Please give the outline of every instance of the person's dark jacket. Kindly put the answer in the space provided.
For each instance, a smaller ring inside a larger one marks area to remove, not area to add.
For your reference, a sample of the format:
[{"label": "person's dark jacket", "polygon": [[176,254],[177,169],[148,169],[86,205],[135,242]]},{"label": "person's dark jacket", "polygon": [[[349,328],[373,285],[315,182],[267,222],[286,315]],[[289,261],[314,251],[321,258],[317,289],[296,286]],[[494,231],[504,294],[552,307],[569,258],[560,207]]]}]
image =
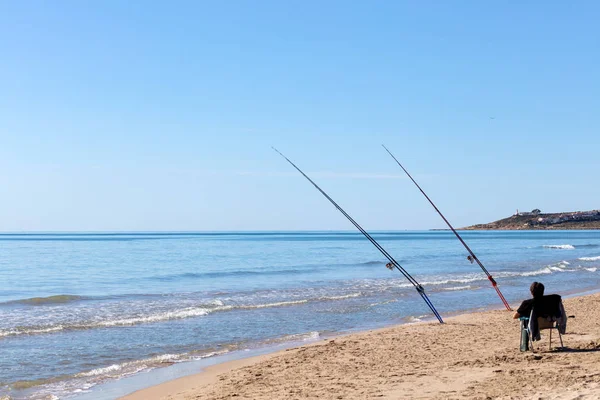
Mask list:
[{"label": "person's dark jacket", "polygon": [[[533,342],[534,341],[540,340],[540,332],[538,324],[538,317],[553,319],[557,322],[557,326],[560,333],[563,334],[566,332],[567,317],[563,306],[561,296],[554,294],[535,299],[532,299],[531,303],[525,306],[531,305],[531,310],[529,320],[529,328]],[[524,306],[525,302],[523,302],[522,307]]]}]

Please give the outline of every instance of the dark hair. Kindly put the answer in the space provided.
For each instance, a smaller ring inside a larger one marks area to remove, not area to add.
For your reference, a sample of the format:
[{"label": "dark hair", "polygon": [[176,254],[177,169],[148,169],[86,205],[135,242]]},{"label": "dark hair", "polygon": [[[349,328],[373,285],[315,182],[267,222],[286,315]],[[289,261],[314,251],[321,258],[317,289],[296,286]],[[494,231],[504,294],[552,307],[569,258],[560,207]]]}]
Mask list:
[{"label": "dark hair", "polygon": [[533,282],[530,287],[530,291],[534,299],[542,297],[544,294],[544,289],[545,289],[543,284],[538,282]]}]

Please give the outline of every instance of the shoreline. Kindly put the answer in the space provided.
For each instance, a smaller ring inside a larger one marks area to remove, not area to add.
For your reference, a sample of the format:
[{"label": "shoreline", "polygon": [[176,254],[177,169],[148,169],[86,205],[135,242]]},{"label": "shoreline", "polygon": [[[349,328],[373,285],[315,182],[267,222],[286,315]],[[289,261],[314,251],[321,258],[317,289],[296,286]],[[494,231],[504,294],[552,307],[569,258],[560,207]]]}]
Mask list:
[{"label": "shoreline", "polygon": [[[308,338],[247,349],[242,349],[201,359],[184,361],[170,365],[155,368],[118,379],[101,383],[94,387],[88,392],[82,393],[68,398],[74,400],[102,400],[123,399],[135,393],[160,385],[165,385],[171,382],[183,380],[192,376],[199,375],[216,368],[220,365],[238,365],[235,363],[250,359],[255,359],[284,352],[288,349],[319,344],[320,342],[352,335],[388,329],[396,327],[413,325],[432,322],[438,322],[434,315],[430,315],[426,317],[406,316],[396,321],[383,324],[373,324],[369,326],[359,327],[353,329],[333,332],[319,333],[318,338]],[[454,311],[444,313],[444,319],[467,314],[490,311],[505,310],[502,305],[497,304],[480,307]],[[600,292],[600,289],[591,289],[581,292],[575,291],[567,296]]]},{"label": "shoreline", "polygon": [[[340,338],[352,335],[389,329],[402,326],[418,325],[423,323],[438,322],[434,315],[421,318],[406,316],[399,321],[382,324],[374,324],[370,326],[335,332],[327,332],[314,339],[306,339],[280,343],[249,349],[239,350],[196,360],[185,361],[162,367],[158,367],[129,376],[99,384],[89,391],[69,398],[73,400],[100,400],[127,399],[135,393],[163,385],[170,386],[170,382],[186,382],[186,378],[207,373],[213,370],[221,370],[220,366],[235,368],[245,365],[245,360],[256,360],[286,352],[290,349],[307,346],[317,345],[323,341]],[[448,312],[444,314],[444,319],[467,314],[490,311],[505,310],[502,305],[490,305],[484,307]],[[589,293],[600,293],[600,289],[581,292],[574,292],[567,296]]]},{"label": "shoreline", "polygon": [[[538,359],[530,352],[520,353],[518,347],[518,323],[512,319],[512,314],[496,307],[492,310],[459,313],[446,317],[446,324],[441,325],[436,322],[421,322],[400,324],[364,331],[345,333],[298,346],[252,357],[232,360],[207,367],[196,373],[139,390],[119,398],[125,400],[154,399],[228,398],[237,395],[243,398],[266,398],[275,390],[278,394],[273,398],[278,398],[286,392],[285,398],[364,398],[369,385],[363,391],[347,389],[351,380],[329,394],[331,382],[322,382],[322,360],[312,360],[327,352],[330,356],[325,359],[336,364],[345,360],[350,362],[348,366],[365,364],[377,354],[394,352],[401,353],[400,360],[415,352],[442,368],[425,375],[412,373],[414,386],[409,378],[404,384],[398,382],[403,378],[390,379],[371,388],[385,398],[399,398],[403,395],[396,390],[396,386],[402,386],[414,396],[426,398],[460,398],[480,395],[472,391],[476,384],[498,376],[497,364],[503,364],[502,359],[509,365],[535,363]],[[542,359],[569,354],[576,358],[580,353],[592,358],[591,368],[600,361],[600,327],[589,318],[570,319],[564,341],[570,352],[541,352]],[[596,304],[600,304],[600,293],[596,289],[576,294],[563,295],[568,314],[594,313],[596,317],[600,317]],[[428,344],[421,350],[412,343],[399,349],[375,344],[385,338],[393,340],[399,333],[410,333],[409,342],[414,342],[410,337],[425,339],[426,343],[437,343],[443,352],[448,347],[455,347],[448,357],[431,358],[433,350]],[[464,333],[474,329],[484,331],[489,340],[494,340],[493,330],[489,332],[492,325],[498,328],[498,337],[512,343],[507,347],[503,341],[495,339],[497,346],[479,348],[484,353],[489,353],[487,361],[467,355],[475,351],[468,346],[480,341],[475,337],[474,342],[466,340]],[[600,374],[582,374],[578,394],[592,390],[599,395]],[[286,359],[294,360],[297,378],[292,381],[286,378],[287,370],[292,362]],[[361,354],[347,359],[345,351],[350,343]],[[535,380],[530,389],[544,391],[543,381]],[[265,375],[276,384],[267,385],[272,390],[265,392],[265,383],[260,380]],[[345,381],[344,374],[337,374],[333,386]],[[473,378],[468,382],[457,383],[465,374]],[[428,387],[428,392],[419,394],[413,391],[421,387]],[[536,347],[547,348],[547,341],[536,342]],[[386,368],[378,371],[379,380],[386,375]],[[304,387],[301,383],[308,380],[315,384]],[[449,392],[445,389],[449,384],[456,389]],[[568,363],[571,377],[574,363]],[[482,319],[493,323],[489,325],[480,323]],[[553,337],[554,346],[558,346],[557,338]],[[448,341],[441,340],[439,336],[447,336]],[[333,396],[340,391],[348,393]],[[375,346],[370,352],[363,350]],[[557,393],[558,398],[568,398]],[[439,327],[446,327],[445,331],[440,331]],[[312,357],[306,357],[306,353],[311,353]],[[314,369],[306,368],[309,363]],[[405,375],[395,374],[399,378]]]}]

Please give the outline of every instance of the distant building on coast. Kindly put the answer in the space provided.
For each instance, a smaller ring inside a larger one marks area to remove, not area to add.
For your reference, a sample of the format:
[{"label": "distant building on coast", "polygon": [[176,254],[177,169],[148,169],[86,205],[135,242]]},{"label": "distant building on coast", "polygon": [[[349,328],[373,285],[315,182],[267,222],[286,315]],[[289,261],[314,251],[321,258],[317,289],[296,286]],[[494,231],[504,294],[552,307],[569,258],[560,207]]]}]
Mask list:
[{"label": "distant building on coast", "polygon": [[566,213],[555,213],[543,215],[539,209],[535,209],[530,212],[520,212],[519,212],[518,208],[514,216],[539,216],[538,218],[528,223],[532,225],[551,225],[571,221],[600,221],[600,210],[570,212]]},{"label": "distant building on coast", "polygon": [[517,209],[512,216],[485,224],[479,224],[463,228],[461,229],[480,229],[484,230],[488,229],[499,230],[546,229],[596,229],[600,230],[600,209],[588,211],[579,211],[555,213],[542,213],[540,209],[535,209],[530,212],[522,212]]},{"label": "distant building on coast", "polygon": [[519,212],[519,210],[517,209],[515,214],[513,215],[518,216],[532,216],[541,214],[541,210],[539,209],[535,209],[530,212]]}]

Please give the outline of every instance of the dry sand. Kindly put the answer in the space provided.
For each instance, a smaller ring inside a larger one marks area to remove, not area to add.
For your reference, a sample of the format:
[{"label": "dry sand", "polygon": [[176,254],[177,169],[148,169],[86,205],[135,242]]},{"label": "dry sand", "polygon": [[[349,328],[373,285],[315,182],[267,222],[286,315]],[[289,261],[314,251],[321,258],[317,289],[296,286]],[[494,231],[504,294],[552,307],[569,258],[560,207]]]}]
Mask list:
[{"label": "dry sand", "polygon": [[563,338],[566,349],[555,350],[560,344],[555,330],[553,334],[553,351],[548,350],[548,331],[542,331],[542,340],[534,343],[537,352],[519,352],[519,322],[512,319],[512,313],[502,310],[466,314],[447,319],[444,325],[435,322],[406,325],[349,335],[268,355],[221,364],[198,374],[139,391],[123,398],[128,400],[177,399],[381,399],[600,399],[600,294],[565,299],[566,314],[576,316],[568,320],[567,333]]}]

